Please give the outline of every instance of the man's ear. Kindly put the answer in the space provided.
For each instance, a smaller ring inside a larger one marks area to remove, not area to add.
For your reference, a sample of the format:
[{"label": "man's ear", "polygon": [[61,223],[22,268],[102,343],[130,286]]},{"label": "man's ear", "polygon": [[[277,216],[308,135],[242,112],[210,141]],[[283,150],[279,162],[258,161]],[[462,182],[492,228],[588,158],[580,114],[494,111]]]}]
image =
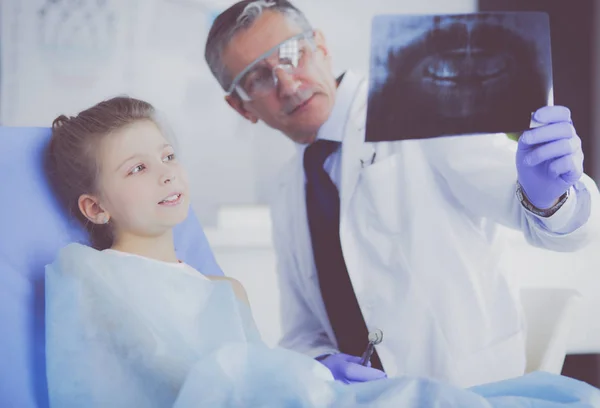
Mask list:
[{"label": "man's ear", "polygon": [[318,50],[320,50],[327,59],[330,59],[330,56],[328,47],[323,32],[320,30],[316,29],[315,31],[314,29],[314,37],[316,46]]},{"label": "man's ear", "polygon": [[110,219],[110,214],[106,211],[102,209],[98,202],[97,198],[88,194],[84,194],[79,197],[78,201],[78,205],[79,209],[84,216],[94,224],[106,224]]},{"label": "man's ear", "polygon": [[232,95],[226,95],[225,98],[226,102],[243,117],[248,120],[254,124],[258,122],[259,119],[253,114],[245,109],[243,102],[240,98],[235,95],[231,94]]}]

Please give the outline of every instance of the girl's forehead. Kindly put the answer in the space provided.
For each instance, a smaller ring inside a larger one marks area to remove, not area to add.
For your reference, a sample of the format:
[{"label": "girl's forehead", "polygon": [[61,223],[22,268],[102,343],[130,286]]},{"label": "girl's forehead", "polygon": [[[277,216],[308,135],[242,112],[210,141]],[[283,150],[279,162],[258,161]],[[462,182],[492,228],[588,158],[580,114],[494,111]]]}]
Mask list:
[{"label": "girl's forehead", "polygon": [[118,165],[128,158],[134,156],[141,155],[156,154],[157,150],[163,148],[168,142],[158,127],[154,122],[147,120],[135,122],[125,127],[114,132],[103,139],[99,150],[101,161],[108,165]]},{"label": "girl's forehead", "polygon": [[113,143],[122,147],[126,147],[130,146],[143,148],[166,140],[158,126],[152,120],[138,120],[114,132],[113,137],[107,139],[112,139]]}]

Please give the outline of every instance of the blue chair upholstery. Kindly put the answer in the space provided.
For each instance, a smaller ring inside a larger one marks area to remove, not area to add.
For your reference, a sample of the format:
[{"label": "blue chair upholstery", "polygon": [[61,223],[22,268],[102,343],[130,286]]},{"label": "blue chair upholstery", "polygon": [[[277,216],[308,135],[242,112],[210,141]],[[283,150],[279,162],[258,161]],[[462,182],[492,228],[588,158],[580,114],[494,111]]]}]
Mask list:
[{"label": "blue chair upholstery", "polygon": [[[50,134],[50,128],[30,128],[0,127],[0,144],[2,152],[0,159],[0,174],[3,179],[0,183],[0,391],[0,407],[13,407],[24,408],[48,406],[45,370],[44,311],[44,266],[52,261],[61,247],[73,241],[86,243],[87,239],[83,229],[75,222],[68,219],[51,193],[43,171],[43,156]],[[190,210],[189,217],[175,229],[176,250],[180,259],[208,275],[223,275],[210,248],[205,235],[194,213]]]}]

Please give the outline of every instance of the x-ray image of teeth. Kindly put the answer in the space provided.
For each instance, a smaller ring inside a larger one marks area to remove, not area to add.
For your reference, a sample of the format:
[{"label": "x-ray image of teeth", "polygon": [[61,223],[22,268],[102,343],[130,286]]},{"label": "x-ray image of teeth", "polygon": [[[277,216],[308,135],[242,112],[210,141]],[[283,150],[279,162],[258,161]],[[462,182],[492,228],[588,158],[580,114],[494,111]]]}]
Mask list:
[{"label": "x-ray image of teeth", "polygon": [[520,132],[529,128],[532,113],[542,106],[553,104],[552,68],[548,14],[536,12],[512,12],[508,13],[479,13],[459,15],[381,15],[374,18],[372,24],[370,74],[366,132],[366,141],[387,141],[455,135]]}]

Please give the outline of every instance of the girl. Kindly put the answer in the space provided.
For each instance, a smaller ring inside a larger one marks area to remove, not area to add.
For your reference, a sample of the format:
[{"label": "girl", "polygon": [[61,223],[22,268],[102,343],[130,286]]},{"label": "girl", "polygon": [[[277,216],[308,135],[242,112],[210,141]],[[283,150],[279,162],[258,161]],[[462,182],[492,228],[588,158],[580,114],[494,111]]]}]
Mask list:
[{"label": "girl", "polygon": [[[186,172],[179,162],[164,126],[151,105],[143,101],[120,97],[102,102],[72,118],[61,116],[54,121],[47,159],[48,176],[56,195],[65,207],[89,232],[92,249],[78,244],[69,245],[61,252],[56,262],[47,268],[47,361],[50,395],[53,406],[118,406],[170,406],[190,366],[177,360],[176,353],[190,353],[190,362],[209,346],[207,333],[202,332],[203,312],[215,298],[220,307],[246,317],[241,321],[230,320],[234,327],[222,327],[226,322],[216,322],[210,329],[219,329],[219,335],[212,335],[212,344],[217,345],[234,333],[244,340],[259,339],[248,308],[248,299],[242,286],[232,278],[206,277],[178,260],[175,251],[172,228],[186,218],[189,206],[189,192]],[[165,342],[163,336],[174,336],[172,343]],[[177,327],[177,323],[189,330],[182,333]]]},{"label": "girl", "polygon": [[89,232],[92,245],[69,244],[46,269],[46,343],[48,389],[51,407],[176,407],[349,407],[368,406],[417,407],[442,406],[481,407],[551,407],[579,403],[600,406],[600,393],[588,385],[564,377],[538,374],[467,390],[424,379],[406,378],[384,379],[362,384],[347,385],[336,382],[325,366],[306,356],[282,349],[267,349],[254,325],[244,288],[231,278],[208,278],[178,260],[175,252],[172,229],[186,218],[189,205],[188,181],[163,125],[150,104],[133,98],[119,97],[102,102],[71,118],[61,116],[55,120],[48,152],[48,176],[57,196],[68,210]]}]

